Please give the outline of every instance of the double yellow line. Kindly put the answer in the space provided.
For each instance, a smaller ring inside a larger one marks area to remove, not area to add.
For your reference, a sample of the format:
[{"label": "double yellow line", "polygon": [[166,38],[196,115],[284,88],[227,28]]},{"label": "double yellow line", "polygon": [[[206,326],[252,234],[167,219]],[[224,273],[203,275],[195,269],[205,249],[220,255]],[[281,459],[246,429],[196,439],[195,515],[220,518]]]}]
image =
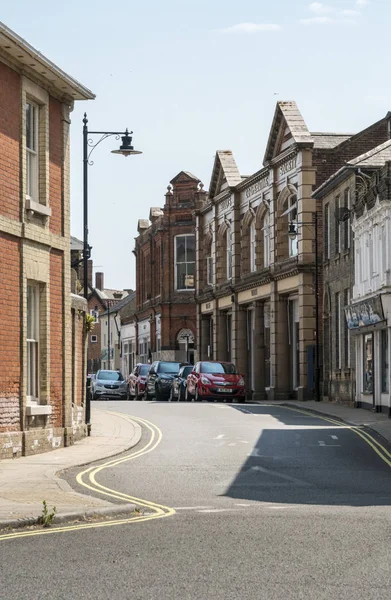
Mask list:
[{"label": "double yellow line", "polygon": [[347,429],[351,431],[362,438],[390,468],[391,466],[391,454],[384,446],[368,433],[360,426],[349,425],[330,417],[321,415],[318,413],[312,412],[289,406],[281,405],[289,410],[303,414],[314,418],[318,418],[333,424],[340,428]]},{"label": "double yellow line", "polygon": [[[0,541],[4,540],[29,537],[89,529],[115,526],[120,525],[138,523],[162,518],[174,515],[176,511],[169,507],[149,501],[134,497],[102,485],[96,481],[97,474],[105,469],[112,468],[140,457],[153,451],[159,444],[162,438],[162,433],[159,428],[147,420],[132,416],[128,417],[122,413],[114,413],[121,417],[131,421],[135,421],[145,428],[150,434],[147,444],[139,450],[129,455],[110,460],[99,466],[92,466],[86,469],[77,475],[76,479],[79,484],[87,489],[109,497],[136,504],[138,506],[148,510],[148,514],[122,519],[108,521],[97,523],[84,523],[58,527],[29,531],[14,532],[6,534],[0,534]],[[119,513],[122,505],[118,505]]]}]

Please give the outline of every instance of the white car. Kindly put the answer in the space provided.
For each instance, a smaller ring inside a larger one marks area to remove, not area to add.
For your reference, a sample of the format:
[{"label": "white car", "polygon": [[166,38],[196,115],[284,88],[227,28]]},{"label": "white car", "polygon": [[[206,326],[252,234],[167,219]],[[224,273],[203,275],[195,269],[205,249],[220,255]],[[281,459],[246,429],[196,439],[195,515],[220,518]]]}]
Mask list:
[{"label": "white car", "polygon": [[103,398],[116,398],[129,399],[129,386],[127,382],[119,371],[109,370],[98,370],[95,380],[91,382],[92,388],[92,399],[97,400]]}]

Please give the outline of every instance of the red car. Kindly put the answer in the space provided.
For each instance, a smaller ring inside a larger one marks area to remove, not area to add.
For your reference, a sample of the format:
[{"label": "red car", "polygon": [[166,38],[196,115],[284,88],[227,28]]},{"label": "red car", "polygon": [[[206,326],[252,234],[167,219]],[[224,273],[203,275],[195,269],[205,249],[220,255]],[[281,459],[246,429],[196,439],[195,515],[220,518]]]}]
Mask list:
[{"label": "red car", "polygon": [[139,363],[135,367],[133,371],[129,376],[128,380],[129,386],[129,393],[130,397],[136,400],[140,399],[143,395],[145,391],[145,387],[146,381],[151,365],[149,364],[144,364]]},{"label": "red car", "polygon": [[244,402],[246,393],[244,378],[237,370],[234,364],[226,362],[212,361],[202,361],[195,364],[194,368],[188,376],[185,394],[186,400],[190,400],[195,399],[195,401],[222,399],[228,399],[232,401]]}]

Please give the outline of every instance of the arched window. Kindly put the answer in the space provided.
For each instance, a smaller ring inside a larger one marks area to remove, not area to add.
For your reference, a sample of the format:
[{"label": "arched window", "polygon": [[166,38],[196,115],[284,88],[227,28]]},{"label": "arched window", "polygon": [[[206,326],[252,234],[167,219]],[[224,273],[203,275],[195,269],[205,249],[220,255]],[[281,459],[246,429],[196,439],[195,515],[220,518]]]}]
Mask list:
[{"label": "arched window", "polygon": [[227,228],[226,235],[226,260],[227,272],[226,270],[227,280],[233,279],[232,278],[232,231],[231,226]]},{"label": "arched window", "polygon": [[250,272],[254,272],[257,270],[256,259],[256,222],[254,218],[251,222],[249,229],[249,244],[250,266]]},{"label": "arched window", "polygon": [[263,225],[262,229],[263,233],[263,267],[270,267],[270,213],[266,211],[263,221]]},{"label": "arched window", "polygon": [[298,240],[296,235],[292,240],[288,234],[291,225],[296,230],[298,210],[297,201],[297,190],[294,185],[288,184],[279,195],[277,206],[277,221],[276,226],[277,232],[276,259],[279,261],[297,256],[298,252]]}]

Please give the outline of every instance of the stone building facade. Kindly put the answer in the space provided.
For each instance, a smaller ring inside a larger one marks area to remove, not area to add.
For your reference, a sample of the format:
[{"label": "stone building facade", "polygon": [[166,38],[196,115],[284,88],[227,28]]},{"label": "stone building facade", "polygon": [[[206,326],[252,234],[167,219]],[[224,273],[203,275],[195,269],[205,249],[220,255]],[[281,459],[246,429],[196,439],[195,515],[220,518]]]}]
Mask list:
[{"label": "stone building facade", "polygon": [[[242,178],[230,151],[217,151],[208,197],[197,205],[196,217],[197,245],[197,289],[199,357],[233,361],[245,376],[249,396],[255,399],[309,398],[313,396],[314,380],[314,348],[317,334],[320,345],[322,338],[322,320],[315,320],[315,210],[318,218],[318,257],[322,256],[322,202],[312,198],[313,188],[321,184],[349,159],[387,139],[387,119],[382,120],[358,134],[310,133],[294,102],[278,102],[272,123],[262,169],[249,177]],[[320,279],[319,308],[322,315],[322,273]]]},{"label": "stone building facade", "polygon": [[163,209],[151,207],[149,219],[140,219],[138,223],[138,236],[135,240],[136,274],[136,362],[145,362],[161,359],[193,362],[197,341],[196,336],[195,273],[195,222],[194,211],[197,203],[203,203],[205,194],[198,178],[188,172],[182,171],[170,182]]},{"label": "stone building facade", "polygon": [[74,80],[8,28],[0,24],[0,275],[0,286],[3,292],[0,310],[0,356],[2,367],[0,374],[0,458],[32,454],[73,443],[74,439],[85,434],[84,411],[84,345],[85,301],[71,294],[70,238],[69,141],[70,115],[74,101],[93,99],[94,95],[86,88]]}]

